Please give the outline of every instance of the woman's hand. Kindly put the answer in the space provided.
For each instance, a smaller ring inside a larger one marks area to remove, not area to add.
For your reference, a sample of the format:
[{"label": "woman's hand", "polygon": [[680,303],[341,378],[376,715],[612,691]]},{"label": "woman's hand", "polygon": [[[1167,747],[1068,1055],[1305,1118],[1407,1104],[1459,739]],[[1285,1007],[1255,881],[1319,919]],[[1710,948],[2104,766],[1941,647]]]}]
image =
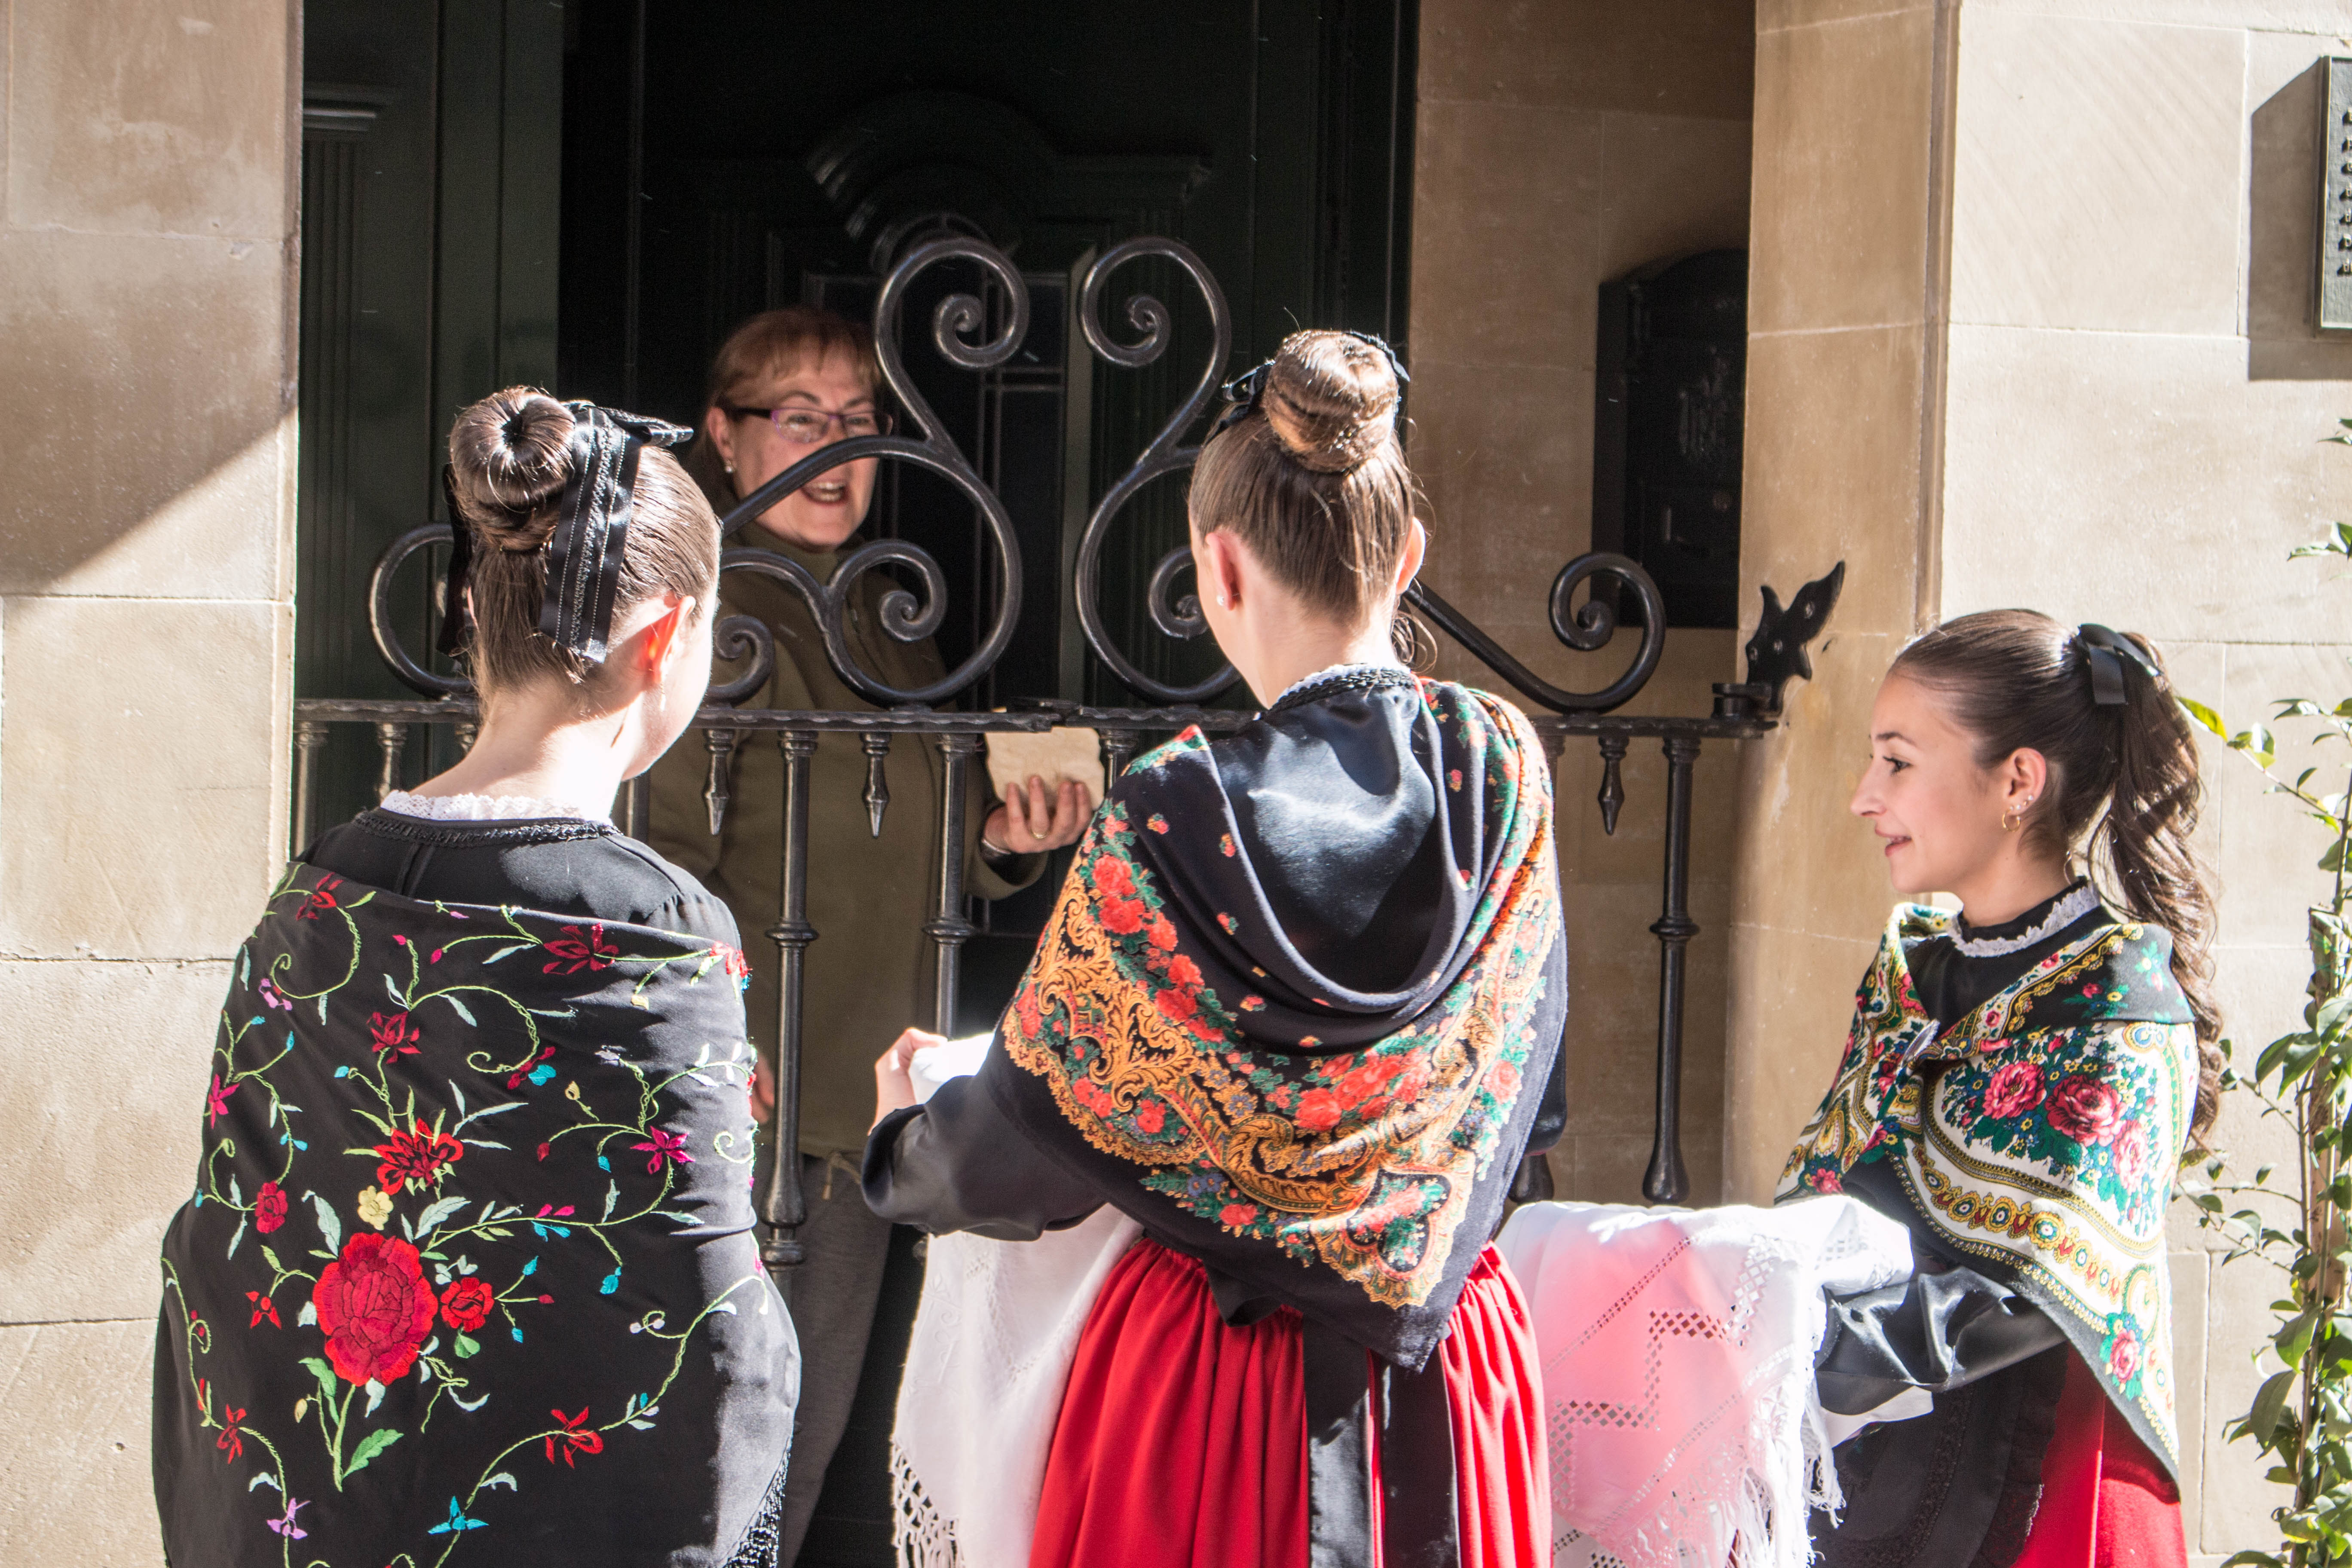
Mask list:
[{"label": "woman's hand", "polygon": [[1065,779],[1050,795],[1043,778],[1032,775],[1024,790],[1017,790],[986,818],[982,833],[983,846],[1014,855],[1034,854],[1065,847],[1077,840],[1095,807],[1092,791],[1079,781]]},{"label": "woman's hand", "polygon": [[918,1050],[946,1044],[945,1037],[913,1028],[906,1030],[876,1061],[877,1105],[874,1125],[895,1111],[918,1103],[911,1079],[911,1056]]},{"label": "woman's hand", "polygon": [[765,1058],[760,1058],[755,1063],[749,1091],[751,1114],[755,1123],[764,1125],[774,1120],[777,1107],[775,1078],[772,1068]]}]

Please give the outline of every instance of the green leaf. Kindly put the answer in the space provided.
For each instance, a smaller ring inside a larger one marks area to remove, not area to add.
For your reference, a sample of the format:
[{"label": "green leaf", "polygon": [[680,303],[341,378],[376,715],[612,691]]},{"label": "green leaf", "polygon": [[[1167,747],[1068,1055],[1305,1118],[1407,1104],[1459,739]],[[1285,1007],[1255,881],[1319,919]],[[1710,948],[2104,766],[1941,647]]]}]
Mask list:
[{"label": "green leaf", "polygon": [[2262,1386],[2245,1419],[2243,1429],[2260,1444],[2267,1445],[2276,1431],[2297,1373],[2291,1368],[2268,1378]]},{"label": "green leaf", "polygon": [[2182,709],[2199,724],[2225,742],[2229,739],[2229,731],[2216,710],[2190,698],[2181,697],[2177,698]]},{"label": "green leaf", "polygon": [[478,1026],[476,1018],[465,1004],[454,995],[446,995],[441,998],[468,1025]]},{"label": "green leaf", "polygon": [[461,1359],[469,1358],[478,1353],[480,1348],[478,1342],[464,1332],[460,1331],[456,1334],[453,1343],[454,1352]]},{"label": "green leaf", "polygon": [[2260,1565],[2260,1568],[2285,1568],[2283,1559],[2270,1553],[2253,1550],[2243,1550],[2225,1560],[2220,1568],[2236,1568],[2240,1564]]},{"label": "green leaf", "polygon": [[312,1373],[320,1386],[322,1400],[331,1404],[336,1397],[339,1387],[338,1377],[328,1362],[320,1357],[305,1357],[300,1363]]},{"label": "green leaf", "polygon": [[311,1192],[311,1197],[327,1251],[331,1256],[340,1253],[341,1242],[341,1232],[339,1217],[326,1198]]},{"label": "green leaf", "polygon": [[415,1237],[420,1240],[440,1224],[466,1207],[470,1199],[452,1196],[441,1198],[430,1205],[419,1216],[415,1224]]},{"label": "green leaf", "polygon": [[2229,737],[2227,743],[2231,749],[2247,753],[2262,766],[2268,767],[2275,759],[2275,742],[2270,731],[2264,726],[2257,724]]},{"label": "green leaf", "polygon": [[366,1467],[372,1460],[401,1438],[403,1433],[397,1429],[383,1428],[370,1433],[359,1443],[342,1473],[345,1478]]}]

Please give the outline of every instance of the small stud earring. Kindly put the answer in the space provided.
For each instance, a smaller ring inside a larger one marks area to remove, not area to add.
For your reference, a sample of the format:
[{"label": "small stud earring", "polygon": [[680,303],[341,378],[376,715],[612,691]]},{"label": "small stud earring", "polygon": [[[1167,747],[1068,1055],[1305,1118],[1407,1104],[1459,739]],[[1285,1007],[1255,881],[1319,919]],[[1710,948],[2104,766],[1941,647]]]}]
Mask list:
[{"label": "small stud earring", "polygon": [[735,467],[731,462],[728,462],[724,464],[724,471],[731,476],[735,471]]}]

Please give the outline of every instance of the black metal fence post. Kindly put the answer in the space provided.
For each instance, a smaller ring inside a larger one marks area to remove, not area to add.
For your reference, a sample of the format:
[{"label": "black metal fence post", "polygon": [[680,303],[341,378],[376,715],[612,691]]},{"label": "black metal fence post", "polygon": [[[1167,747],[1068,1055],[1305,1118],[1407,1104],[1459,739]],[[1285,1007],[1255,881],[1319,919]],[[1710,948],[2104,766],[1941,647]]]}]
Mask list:
[{"label": "black metal fence post", "polygon": [[949,732],[937,737],[945,765],[940,818],[940,874],[938,912],[924,929],[936,943],[934,1030],[942,1036],[953,1034],[961,944],[978,930],[966,914],[963,862],[967,828],[967,774],[972,759],[982,752],[985,743],[980,734]]},{"label": "black metal fence post", "polygon": [[1662,918],[1650,928],[1661,942],[1662,956],[1658,1035],[1656,1121],[1654,1146],[1642,1187],[1646,1197],[1660,1203],[1680,1202],[1691,1191],[1679,1141],[1680,1079],[1685,948],[1700,929],[1689,915],[1687,903],[1693,767],[1702,746],[1698,736],[1668,735],[1662,743],[1668,765],[1667,811]]},{"label": "black metal fence post", "polygon": [[777,1108],[774,1164],[762,1208],[772,1233],[762,1248],[762,1261],[772,1271],[798,1265],[805,1256],[795,1232],[805,1218],[805,1202],[800,1181],[798,1135],[805,950],[818,934],[805,919],[809,844],[809,773],[819,736],[814,731],[792,730],[778,735],[785,763],[784,826],[779,921],[767,933],[777,944],[780,957],[775,1087]]}]

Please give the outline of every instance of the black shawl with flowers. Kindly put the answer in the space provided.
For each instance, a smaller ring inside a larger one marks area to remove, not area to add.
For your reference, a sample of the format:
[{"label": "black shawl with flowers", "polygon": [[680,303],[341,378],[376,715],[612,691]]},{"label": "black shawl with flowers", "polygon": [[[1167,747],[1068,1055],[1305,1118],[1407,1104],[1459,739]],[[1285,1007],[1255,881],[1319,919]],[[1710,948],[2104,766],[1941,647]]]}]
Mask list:
[{"label": "black shawl with flowers", "polygon": [[980,1085],[1036,1146],[1170,1244],[1405,1367],[1419,1368],[1442,1333],[1470,1268],[1494,1231],[1559,1046],[1567,992],[1548,780],[1538,740],[1515,709],[1474,690],[1375,670],[1307,688],[1238,734],[1211,742],[1193,731],[1139,760],[1117,784],[1082,843],[1069,880],[980,1074]]},{"label": "black shawl with flowers", "polygon": [[1834,1082],[1789,1160],[1778,1196],[1853,1190],[1867,1201],[1898,1185],[1904,1218],[1938,1248],[2018,1289],[2054,1321],[2142,1439],[2177,1476],[2178,1446],[2165,1215],[2197,1088],[2194,1026],[2170,967],[2171,937],[2158,927],[2104,922],[2058,947],[1956,1021],[1941,1026],[1920,1003],[1909,961],[1915,947],[1951,934],[1951,914],[1922,906],[1898,905],[1858,995],[1850,1037]]},{"label": "black shawl with flowers", "polygon": [[798,1367],[792,1328],[753,1244],[740,953],[662,931],[497,908],[426,903],[297,866],[237,955],[211,1067],[195,1192],[166,1233],[155,1388],[154,1471],[165,1549],[176,1568],[272,1563],[408,1568],[450,1563],[698,1564],[770,1560]]}]

